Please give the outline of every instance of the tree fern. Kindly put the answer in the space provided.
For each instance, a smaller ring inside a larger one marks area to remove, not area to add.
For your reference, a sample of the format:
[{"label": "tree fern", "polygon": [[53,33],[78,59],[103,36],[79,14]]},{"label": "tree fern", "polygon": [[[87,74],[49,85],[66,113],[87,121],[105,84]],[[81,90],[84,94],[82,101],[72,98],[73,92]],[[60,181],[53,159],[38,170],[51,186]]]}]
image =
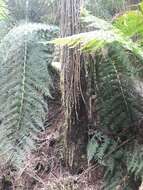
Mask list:
[{"label": "tree fern", "polygon": [[45,116],[45,111],[47,110],[47,106],[44,100],[43,95],[50,97],[50,90],[52,87],[52,81],[48,70],[48,66],[52,61],[53,46],[44,45],[42,42],[46,40],[50,40],[52,37],[54,28],[52,27],[40,24],[25,24],[14,28],[5,36],[0,45],[0,79],[1,77],[0,86],[0,114],[2,123],[0,127],[1,131],[0,138],[0,150],[3,156],[17,165],[22,163],[22,162],[27,155],[34,146],[34,138],[36,138],[36,134],[42,130],[44,130],[43,123]]},{"label": "tree fern", "polygon": [[[143,112],[143,98],[142,93],[138,88],[138,80],[142,87],[142,83],[137,76],[138,71],[142,69],[143,51],[138,42],[132,38],[134,36],[127,35],[118,27],[98,18],[91,18],[96,20],[94,27],[94,31],[79,34],[69,37],[61,39],[57,39],[52,42],[58,45],[67,45],[73,47],[80,44],[81,50],[84,53],[88,53],[93,57],[92,61],[88,60],[89,66],[88,76],[92,86],[92,92],[95,97],[96,126],[94,135],[89,142],[87,150],[88,154],[88,161],[94,159],[105,168],[104,185],[104,190],[113,190],[117,189],[130,190],[136,190],[139,184],[135,177],[137,175],[140,181],[142,177],[142,154],[138,158],[139,151],[136,152],[135,139],[138,138],[139,133],[137,125],[142,120]],[[128,151],[129,145],[133,148],[129,155],[124,153]],[[136,68],[137,63],[133,63],[133,57],[138,61],[138,68]],[[101,132],[97,133],[97,128]],[[95,51],[97,55],[94,55]],[[103,141],[99,140],[103,138]],[[128,160],[129,156],[131,159]]]}]

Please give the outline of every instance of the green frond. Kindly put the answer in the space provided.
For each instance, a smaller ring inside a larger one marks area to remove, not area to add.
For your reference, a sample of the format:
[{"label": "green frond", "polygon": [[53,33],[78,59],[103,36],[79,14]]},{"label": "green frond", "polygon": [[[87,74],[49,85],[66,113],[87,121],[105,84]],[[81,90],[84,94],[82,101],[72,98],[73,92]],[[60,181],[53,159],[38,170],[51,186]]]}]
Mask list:
[{"label": "green frond", "polygon": [[131,37],[135,35],[136,34],[141,34],[142,36],[143,32],[143,16],[142,12],[138,10],[133,10],[135,11],[129,11],[122,15],[123,16],[117,17],[117,18],[114,23],[114,27],[115,26],[119,29],[127,36],[131,36]]},{"label": "green frond", "polygon": [[6,158],[11,160],[14,164],[18,165],[22,164],[24,160],[28,154],[34,146],[34,138],[36,137],[37,133],[44,129],[43,123],[45,118],[45,110],[47,110],[47,105],[44,99],[43,95],[51,97],[50,91],[53,87],[52,84],[52,80],[50,75],[50,71],[48,71],[48,66],[52,61],[53,46],[49,45],[48,46],[43,44],[43,41],[49,40],[52,38],[54,27],[49,26],[41,24],[35,24],[29,23],[14,28],[5,36],[0,45],[0,79],[1,77],[0,86],[0,114],[2,123],[0,127],[1,131],[0,138],[0,151],[2,154],[2,158]]},{"label": "green frond", "polygon": [[140,175],[142,179],[143,175],[143,161],[142,163],[143,157],[143,149],[142,145],[139,145],[136,141],[134,145],[134,146],[129,149],[126,154],[127,154],[126,156],[127,160],[126,158],[127,165],[128,169],[127,167],[129,173],[133,173],[135,176],[136,177],[138,178]]},{"label": "green frond", "polygon": [[134,123],[138,121],[139,117],[143,114],[143,106],[141,109],[141,105],[140,102],[142,101],[142,97],[137,93],[132,81],[134,80],[134,79],[132,75],[134,74],[128,69],[132,67],[132,65],[129,66],[125,63],[129,62],[129,59],[125,52],[123,55],[124,50],[123,50],[116,44],[110,48],[109,46],[108,48],[108,53],[106,57],[105,56],[103,57],[101,62],[95,64],[95,69],[97,68],[98,69],[96,75],[95,93],[97,94],[97,109],[99,113],[101,118],[100,117],[101,126],[115,131],[120,131],[120,130],[133,125]]},{"label": "green frond", "polygon": [[[95,107],[97,118],[96,124],[98,127],[99,133],[96,129],[95,134],[89,142],[87,149],[87,153],[89,162],[92,160],[96,161],[103,166],[104,166],[105,170],[104,181],[105,179],[104,188],[106,190],[113,190],[120,186],[124,189],[132,189],[130,186],[130,176],[127,180],[124,184],[124,178],[129,175],[127,174],[136,175],[141,179],[141,174],[142,166],[141,157],[134,156],[138,158],[138,162],[130,161],[126,161],[128,156],[129,158],[128,144],[123,146],[122,145],[126,139],[132,139],[133,143],[136,137],[136,130],[137,132],[136,124],[142,119],[143,111],[143,99],[141,91],[138,89],[137,85],[139,81],[136,78],[135,72],[136,68],[132,65],[132,61],[130,56],[126,50],[121,47],[118,43],[114,43],[114,44],[106,46],[102,51],[97,51],[93,61],[91,61],[89,69],[89,73],[92,73],[90,77],[92,78],[92,89],[93,93],[96,97],[95,102],[96,107]],[[135,146],[130,154],[131,154],[130,159],[131,159],[136,150]],[[128,171],[124,166],[123,168],[124,164],[128,169]],[[126,150],[128,153],[126,156]]]},{"label": "green frond", "polygon": [[[118,42],[121,46],[129,51],[133,52],[134,54],[143,59],[143,52],[138,43],[133,42],[131,38],[126,37],[123,32],[116,27],[109,23],[101,19],[95,17],[95,23],[94,23],[96,30],[89,32],[82,33],[71,36],[70,37],[60,38],[54,40],[50,43],[54,43],[56,45],[63,46],[67,45],[71,48],[72,48],[80,44],[80,48],[83,52],[94,53],[98,50],[101,49],[107,45],[114,44],[112,43]],[[97,29],[96,27],[97,25]]]},{"label": "green frond", "polygon": [[88,144],[87,148],[87,152],[88,162],[93,161],[91,160],[95,160],[102,163],[104,157],[110,143],[110,139],[106,136],[100,132],[97,131],[96,133],[91,139]]},{"label": "green frond", "polygon": [[114,20],[113,25],[121,31],[122,31],[125,36],[131,37],[134,41],[138,42],[138,43],[142,48],[143,38],[143,1],[138,4],[138,8],[135,10],[125,12],[124,14],[119,16]]},{"label": "green frond", "polygon": [[6,6],[6,4],[4,0],[0,0],[0,21],[7,19],[6,18],[6,16],[8,12]]}]

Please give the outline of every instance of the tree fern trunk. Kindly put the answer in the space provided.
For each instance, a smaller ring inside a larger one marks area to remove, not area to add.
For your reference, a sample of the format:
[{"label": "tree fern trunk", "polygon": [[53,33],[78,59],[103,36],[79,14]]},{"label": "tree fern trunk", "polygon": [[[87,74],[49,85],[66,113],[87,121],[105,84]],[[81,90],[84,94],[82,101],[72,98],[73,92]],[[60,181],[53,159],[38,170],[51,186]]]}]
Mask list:
[{"label": "tree fern trunk", "polygon": [[[80,172],[85,164],[86,158],[85,153],[86,155],[86,147],[88,138],[87,137],[87,114],[83,98],[82,93],[84,94],[86,90],[86,86],[84,70],[81,66],[81,56],[78,48],[71,49],[63,48],[61,57],[62,67],[62,71],[63,95],[63,99],[65,107],[65,114],[66,112],[65,118],[66,122],[65,127],[66,125],[65,132],[65,153],[66,163],[72,173],[76,173]],[[79,20],[80,12],[81,0],[61,0],[61,36],[64,37],[70,35],[75,34],[80,32]]]}]

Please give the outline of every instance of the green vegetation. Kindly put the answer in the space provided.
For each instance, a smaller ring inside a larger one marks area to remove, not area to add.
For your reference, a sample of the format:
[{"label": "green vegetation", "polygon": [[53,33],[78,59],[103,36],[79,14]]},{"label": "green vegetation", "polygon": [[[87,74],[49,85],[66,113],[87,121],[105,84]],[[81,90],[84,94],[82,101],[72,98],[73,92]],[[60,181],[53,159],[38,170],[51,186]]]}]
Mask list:
[{"label": "green vegetation", "polygon": [[[98,175],[96,169],[100,169],[102,174],[100,189],[109,190],[137,190],[141,187],[143,176],[143,77],[143,0],[137,5],[138,1],[129,1],[121,0],[117,1],[109,0],[85,0],[80,14],[80,6],[83,2],[72,0],[68,5],[66,0],[57,1],[53,0],[1,0],[0,3],[0,160],[1,164],[5,168],[8,164],[17,171],[22,171],[21,177],[27,165],[32,168],[31,176],[49,190],[62,190],[69,187],[68,190],[73,190],[76,184],[76,190],[84,188],[78,184],[82,175],[95,173],[94,176]],[[49,165],[56,165],[56,172],[61,175],[62,172],[66,170],[72,175],[66,182],[66,186],[62,185],[60,180],[66,178],[59,176],[57,177]],[[46,186],[40,177],[43,170],[44,176],[48,176],[45,181],[47,181],[50,172],[52,173],[53,187],[48,181]],[[39,160],[43,156],[46,163],[46,170]],[[46,144],[39,143],[42,148],[37,150],[37,143],[39,139]],[[29,160],[29,155],[36,160],[36,167],[33,161]],[[59,27],[61,28],[61,36],[65,36],[64,38],[58,37]],[[41,153],[39,158],[36,157],[42,149],[47,151]],[[35,189],[31,184],[28,190]],[[62,65],[58,71],[55,68]],[[90,164],[95,170],[90,170]],[[50,127],[52,133],[47,132]],[[44,132],[44,138],[42,138],[42,132]],[[71,178],[74,182],[71,185]],[[55,159],[53,154],[57,154]],[[28,165],[32,161],[32,166]],[[63,105],[61,102],[62,95]],[[67,181],[70,183],[68,187]],[[85,180],[88,186],[88,181]]]},{"label": "green vegetation", "polygon": [[[105,171],[104,176],[104,189],[109,190],[115,190],[118,186],[118,188],[130,190],[131,189],[136,189],[136,184],[142,180],[143,174],[142,149],[142,145],[139,141],[142,137],[139,124],[142,120],[143,108],[142,100],[143,101],[142,91],[138,91],[137,83],[143,79],[140,77],[138,71],[142,71],[143,56],[142,41],[143,28],[142,17],[142,9],[143,3],[139,3],[139,10],[128,11],[124,14],[116,18],[112,24],[86,13],[82,19],[83,22],[89,23],[89,26],[94,28],[95,30],[91,32],[82,33],[65,38],[56,39],[52,42],[58,45],[68,45],[71,49],[79,45],[81,52],[90,54],[95,58],[87,61],[89,65],[87,72],[91,74],[89,77],[93,94],[96,98],[95,99],[96,113],[98,117],[95,124],[99,127],[95,131],[95,133],[89,142],[87,149],[89,162],[93,160],[104,167]],[[139,62],[138,69],[135,62]],[[134,61],[131,59],[134,57]]]}]

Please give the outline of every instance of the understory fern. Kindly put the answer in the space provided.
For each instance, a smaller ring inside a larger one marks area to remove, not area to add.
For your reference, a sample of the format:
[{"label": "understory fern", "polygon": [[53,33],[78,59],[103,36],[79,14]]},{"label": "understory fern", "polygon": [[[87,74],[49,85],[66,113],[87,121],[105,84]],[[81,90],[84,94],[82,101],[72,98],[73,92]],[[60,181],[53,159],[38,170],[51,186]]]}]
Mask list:
[{"label": "understory fern", "polygon": [[[95,64],[96,70],[98,70],[96,74],[96,79],[95,88],[97,95],[97,105],[96,103],[97,110],[100,114],[100,124],[104,129],[105,127],[114,132],[122,132],[119,130],[123,129],[125,130],[128,126],[132,132],[134,123],[136,123],[141,117],[143,112],[142,107],[142,99],[141,95],[137,93],[132,81],[134,80],[132,68],[130,61],[124,52],[125,51],[119,48],[117,43],[110,48],[108,48],[108,54],[105,58],[101,56],[101,60],[97,61]],[[120,54],[117,53],[120,52]]]},{"label": "understory fern", "polygon": [[57,29],[53,27],[42,24],[30,24],[26,24],[20,25],[14,28],[5,36],[0,45],[0,113],[0,117],[1,121],[0,130],[0,158],[9,160],[18,166],[20,166],[31,150],[35,147],[34,142],[38,132],[44,129],[43,123],[45,118],[45,114],[47,110],[47,105],[44,100],[44,96],[51,97],[50,93],[50,89],[53,88],[50,73],[48,70],[48,66],[52,61],[53,47],[44,44],[45,40],[49,40],[55,35],[53,31],[57,31]]},{"label": "understory fern", "polygon": [[95,129],[95,133],[89,142],[87,149],[88,161],[94,160],[105,168],[104,179],[105,181],[103,189],[108,190],[114,190],[119,187],[125,190],[135,190],[134,185],[130,183],[132,181],[136,182],[136,178],[141,179],[143,166],[142,161],[142,145],[136,144],[135,140],[137,137],[139,132],[137,128],[138,123],[142,120],[143,112],[143,97],[136,88],[137,88],[134,83],[134,80],[136,80],[136,72],[129,55],[126,51],[117,44],[113,44],[105,48],[97,54],[91,59],[91,63],[89,65],[89,76],[91,77],[90,82],[92,86],[92,92],[96,98],[95,103],[96,116],[97,118],[96,123],[97,129]]}]

